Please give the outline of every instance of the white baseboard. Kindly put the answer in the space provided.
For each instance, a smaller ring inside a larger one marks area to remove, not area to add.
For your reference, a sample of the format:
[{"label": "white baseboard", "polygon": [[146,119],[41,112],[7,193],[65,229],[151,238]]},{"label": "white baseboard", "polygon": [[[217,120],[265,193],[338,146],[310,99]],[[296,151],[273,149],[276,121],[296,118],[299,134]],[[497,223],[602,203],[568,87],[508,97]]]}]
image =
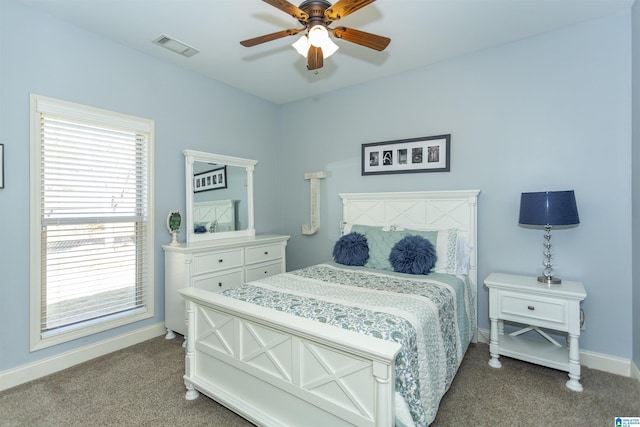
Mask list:
[{"label": "white baseboard", "polygon": [[587,351],[580,351],[580,360],[582,365],[586,367],[603,371],[627,377],[631,377],[631,360],[609,355]]},{"label": "white baseboard", "polygon": [[16,367],[6,371],[0,372],[0,391],[2,391],[62,370],[70,367],[147,340],[165,334],[166,331],[164,323],[158,323],[147,327],[143,328],[121,335],[41,360]]},{"label": "white baseboard", "polygon": [[640,382],[640,370],[633,360],[632,362],[631,360],[631,377],[634,378]]},{"label": "white baseboard", "polygon": [[[581,350],[580,355],[581,364],[586,367],[603,371],[627,377],[634,377],[640,380],[640,373],[635,365],[630,359],[626,359],[615,356],[599,353],[589,351]],[[478,328],[478,342],[489,344],[490,330]],[[632,373],[632,364],[636,371]]]}]

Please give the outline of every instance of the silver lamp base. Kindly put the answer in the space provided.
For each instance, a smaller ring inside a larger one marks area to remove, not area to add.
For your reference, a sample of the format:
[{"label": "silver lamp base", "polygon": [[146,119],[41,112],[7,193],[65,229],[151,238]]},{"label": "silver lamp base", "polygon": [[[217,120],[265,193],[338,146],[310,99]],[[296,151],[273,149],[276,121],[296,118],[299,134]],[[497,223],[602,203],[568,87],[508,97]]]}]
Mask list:
[{"label": "silver lamp base", "polygon": [[538,276],[537,281],[538,279],[538,282],[544,283],[548,285],[553,284],[561,284],[561,279],[551,276]]},{"label": "silver lamp base", "polygon": [[545,257],[543,264],[545,267],[543,271],[543,275],[538,277],[538,282],[544,283],[548,285],[555,284],[553,285],[561,284],[561,279],[554,277],[553,274],[554,272],[552,268],[551,255],[551,232],[550,234],[551,226],[546,224],[544,238],[545,240],[544,245],[545,249],[543,253]]}]

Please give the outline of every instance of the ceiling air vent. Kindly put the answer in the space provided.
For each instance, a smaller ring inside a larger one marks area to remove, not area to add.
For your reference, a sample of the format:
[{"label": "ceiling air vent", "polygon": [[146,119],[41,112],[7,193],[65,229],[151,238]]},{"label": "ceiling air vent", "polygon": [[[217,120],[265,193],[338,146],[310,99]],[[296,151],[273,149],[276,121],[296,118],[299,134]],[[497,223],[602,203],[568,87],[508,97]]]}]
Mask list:
[{"label": "ceiling air vent", "polygon": [[190,57],[200,52],[198,49],[194,48],[167,35],[164,34],[153,40],[153,43],[161,46],[186,57]]}]

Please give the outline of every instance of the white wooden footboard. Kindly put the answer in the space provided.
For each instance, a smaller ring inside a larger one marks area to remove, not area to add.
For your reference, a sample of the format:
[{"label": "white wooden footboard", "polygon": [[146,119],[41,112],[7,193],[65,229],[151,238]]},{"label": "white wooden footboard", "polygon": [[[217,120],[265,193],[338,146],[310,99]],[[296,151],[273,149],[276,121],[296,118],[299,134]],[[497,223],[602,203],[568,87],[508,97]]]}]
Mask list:
[{"label": "white wooden footboard", "polygon": [[178,291],[186,300],[188,325],[184,380],[187,390],[186,399],[194,399],[201,392],[260,426],[344,426],[348,425],[386,427],[393,426],[395,421],[394,396],[394,360],[401,346],[396,343],[370,337],[255,305],[196,288],[189,288]]}]

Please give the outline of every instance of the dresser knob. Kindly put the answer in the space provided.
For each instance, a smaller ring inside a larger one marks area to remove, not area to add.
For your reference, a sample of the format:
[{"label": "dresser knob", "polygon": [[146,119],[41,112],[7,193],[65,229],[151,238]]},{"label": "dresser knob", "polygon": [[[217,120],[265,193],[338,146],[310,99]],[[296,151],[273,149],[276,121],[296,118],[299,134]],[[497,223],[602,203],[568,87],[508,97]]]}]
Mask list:
[{"label": "dresser knob", "polygon": [[264,254],[267,255],[268,255],[268,251],[265,251]]},{"label": "dresser knob", "polygon": [[528,310],[532,310],[532,311],[536,308],[533,306],[529,305],[528,308]]},{"label": "dresser knob", "polygon": [[222,287],[222,282],[219,282],[218,286],[221,287]]},{"label": "dresser knob", "polygon": [[221,263],[223,262],[223,259],[219,259],[218,262]]}]

